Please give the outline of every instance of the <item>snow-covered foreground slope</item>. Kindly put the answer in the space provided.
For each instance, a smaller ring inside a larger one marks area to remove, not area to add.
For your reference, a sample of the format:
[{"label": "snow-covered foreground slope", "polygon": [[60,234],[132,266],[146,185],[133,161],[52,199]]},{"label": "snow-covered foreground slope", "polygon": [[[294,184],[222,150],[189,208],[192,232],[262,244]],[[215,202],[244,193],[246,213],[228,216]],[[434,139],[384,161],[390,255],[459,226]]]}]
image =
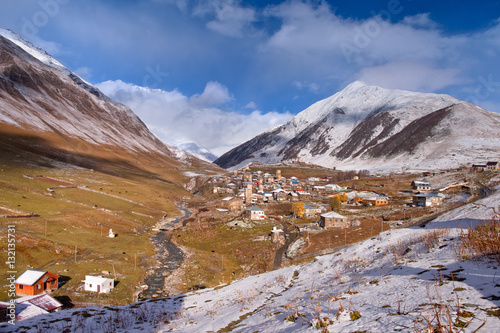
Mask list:
[{"label": "snow-covered foreground slope", "polygon": [[498,332],[500,321],[498,314],[500,307],[500,276],[497,262],[484,259],[473,261],[459,259],[457,248],[462,228],[483,223],[492,218],[500,203],[500,186],[491,196],[446,213],[423,228],[397,229],[385,232],[371,239],[349,247],[337,253],[316,258],[314,262],[300,266],[293,266],[238,281],[228,285],[164,299],[136,303],[123,307],[87,308],[64,311],[9,325],[0,326],[1,331],[58,332],[79,327],[81,332],[207,332],[211,331],[254,332],[315,332],[318,325],[330,332],[424,332],[430,323],[437,326],[438,320],[447,323],[449,316],[455,323],[458,311],[462,312],[461,323],[471,322],[463,332],[473,332],[482,325],[480,332]]}]

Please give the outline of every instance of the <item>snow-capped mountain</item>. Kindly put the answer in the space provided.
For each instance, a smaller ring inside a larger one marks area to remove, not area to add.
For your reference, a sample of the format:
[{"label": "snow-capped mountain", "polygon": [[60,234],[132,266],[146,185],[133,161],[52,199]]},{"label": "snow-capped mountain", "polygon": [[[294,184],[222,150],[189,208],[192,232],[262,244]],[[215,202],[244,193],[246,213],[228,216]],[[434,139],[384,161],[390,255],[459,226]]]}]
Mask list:
[{"label": "snow-capped mountain", "polygon": [[300,113],[287,123],[277,128],[262,134],[224,154],[214,162],[225,168],[238,168],[252,161],[271,162],[292,161],[300,157],[302,161],[315,163],[327,167],[362,169],[399,169],[403,168],[420,169],[457,167],[463,164],[500,158],[500,114],[490,112],[471,104],[446,95],[385,89],[375,86],[369,86],[357,81],[334,95],[316,103]]},{"label": "snow-capped mountain", "polygon": [[38,144],[28,143],[24,146],[45,146],[45,152],[53,153],[57,152],[105,158],[115,157],[131,159],[136,163],[146,164],[146,160],[155,165],[162,163],[176,165],[180,170],[194,163],[213,170],[209,164],[187,153],[180,151],[177,147],[169,146],[160,141],[130,109],[124,105],[114,101],[106,96],[96,88],[83,80],[45,52],[31,44],[9,30],[0,30],[0,126],[2,131],[18,138],[30,138]]},{"label": "snow-capped mountain", "polygon": [[201,159],[211,162],[215,161],[218,157],[209,150],[208,149],[199,147],[196,143],[190,142],[192,143],[185,143],[178,146],[181,149]]}]

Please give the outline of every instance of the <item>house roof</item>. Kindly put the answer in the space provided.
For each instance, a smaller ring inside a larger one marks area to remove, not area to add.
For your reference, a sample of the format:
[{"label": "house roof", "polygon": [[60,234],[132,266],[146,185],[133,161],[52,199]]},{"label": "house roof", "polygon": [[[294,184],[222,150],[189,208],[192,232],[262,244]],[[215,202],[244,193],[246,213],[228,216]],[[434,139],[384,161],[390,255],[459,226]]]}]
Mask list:
[{"label": "house roof", "polygon": [[420,197],[436,197],[445,198],[445,195],[441,193],[437,193],[434,192],[430,193],[422,193],[416,194],[413,196]]},{"label": "house roof", "polygon": [[28,296],[17,299],[16,302],[19,303],[29,302],[29,303],[34,305],[47,311],[51,311],[58,308],[63,306],[63,304],[58,301],[58,300],[47,294],[41,294],[43,295]]},{"label": "house roof", "polygon": [[333,211],[327,213],[325,213],[321,215],[321,217],[330,218],[346,218],[346,217]]},{"label": "house roof", "polygon": [[[38,295],[28,296],[16,299],[16,321],[19,321],[27,319],[43,314],[45,314],[57,308],[62,307],[62,304],[51,296],[46,294]],[[0,302],[0,307],[5,307],[9,306],[9,302]]]},{"label": "house roof", "polygon": [[308,205],[304,205],[304,208],[307,209],[318,209],[318,207],[316,207]]},{"label": "house roof", "polygon": [[386,197],[377,196],[374,196],[370,197],[363,197],[362,200],[367,201],[388,201],[388,198]]},{"label": "house roof", "polygon": [[34,285],[47,271],[28,269],[20,276],[16,279],[15,283],[19,284],[28,285]]},{"label": "house roof", "polygon": [[246,209],[248,211],[262,212],[264,210],[255,206],[253,206]]},{"label": "house roof", "polygon": [[96,276],[86,275],[85,278],[85,282],[92,283],[101,284],[109,280],[114,280],[110,278],[105,278],[101,276]]},{"label": "house roof", "polygon": [[428,181],[421,180],[417,180],[413,181],[413,183],[415,186],[431,186],[431,183]]},{"label": "house roof", "polygon": [[487,166],[490,166],[499,164],[499,162],[495,161],[489,161],[488,163],[487,161]]}]

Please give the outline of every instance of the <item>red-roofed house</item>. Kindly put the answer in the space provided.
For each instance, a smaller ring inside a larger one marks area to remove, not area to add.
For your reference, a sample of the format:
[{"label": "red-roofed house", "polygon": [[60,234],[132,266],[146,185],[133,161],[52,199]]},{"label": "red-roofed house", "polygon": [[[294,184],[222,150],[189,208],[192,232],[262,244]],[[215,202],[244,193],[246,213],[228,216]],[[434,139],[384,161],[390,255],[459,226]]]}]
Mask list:
[{"label": "red-roofed house", "polygon": [[49,292],[53,290],[58,288],[58,281],[59,275],[45,271],[29,269],[19,276],[15,282],[17,295],[37,295],[43,293]]}]

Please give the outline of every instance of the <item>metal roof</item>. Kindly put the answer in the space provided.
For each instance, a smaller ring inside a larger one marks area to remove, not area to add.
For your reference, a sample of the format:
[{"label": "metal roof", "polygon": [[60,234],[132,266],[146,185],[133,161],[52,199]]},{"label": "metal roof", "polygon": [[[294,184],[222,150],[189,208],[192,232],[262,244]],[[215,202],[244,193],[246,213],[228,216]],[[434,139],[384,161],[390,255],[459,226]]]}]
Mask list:
[{"label": "metal roof", "polygon": [[414,180],[413,183],[416,186],[422,185],[425,186],[431,186],[431,183],[429,181],[421,180]]},{"label": "metal roof", "polygon": [[16,279],[15,283],[19,284],[28,285],[33,285],[47,272],[45,271],[29,269]]},{"label": "metal roof", "polygon": [[433,192],[434,193],[422,193],[416,194],[413,196],[420,197],[436,197],[445,198],[445,195],[441,193],[437,193]]},{"label": "metal roof", "polygon": [[257,207],[253,206],[248,208],[245,210],[250,211],[254,211],[258,212],[256,211],[260,212],[264,210]]},{"label": "metal roof", "polygon": [[109,280],[115,281],[113,279],[109,278],[105,278],[101,276],[96,276],[86,275],[85,277],[85,281],[86,283],[90,283],[101,284]]},{"label": "metal roof", "polygon": [[34,305],[47,311],[51,311],[58,308],[63,306],[64,305],[57,300],[49,295],[45,294],[41,295],[24,297],[19,299],[17,299],[17,303],[29,302],[29,303]]},{"label": "metal roof", "polygon": [[332,212],[325,213],[321,215],[321,217],[330,218],[346,218],[346,217],[337,213],[333,211],[330,211]]}]

